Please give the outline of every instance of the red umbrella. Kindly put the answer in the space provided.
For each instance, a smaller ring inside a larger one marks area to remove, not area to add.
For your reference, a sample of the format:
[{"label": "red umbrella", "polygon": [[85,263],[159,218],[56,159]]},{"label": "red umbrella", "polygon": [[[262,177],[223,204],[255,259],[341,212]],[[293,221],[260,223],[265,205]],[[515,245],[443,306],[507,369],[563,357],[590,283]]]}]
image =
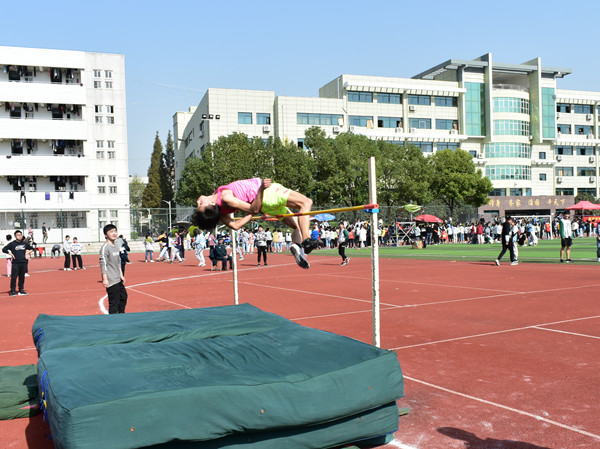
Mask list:
[{"label": "red umbrella", "polygon": [[600,205],[595,204],[588,201],[581,201],[571,206],[564,208],[567,210],[598,210],[600,209]]},{"label": "red umbrella", "polygon": [[415,217],[414,221],[418,221],[432,223],[442,223],[443,221],[439,218],[433,215],[425,214]]}]

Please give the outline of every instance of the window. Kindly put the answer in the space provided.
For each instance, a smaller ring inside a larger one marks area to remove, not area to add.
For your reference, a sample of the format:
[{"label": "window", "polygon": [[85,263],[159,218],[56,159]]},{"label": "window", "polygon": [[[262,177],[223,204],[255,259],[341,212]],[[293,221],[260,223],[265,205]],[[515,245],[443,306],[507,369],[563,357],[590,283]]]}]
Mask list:
[{"label": "window", "polygon": [[574,189],[572,188],[557,188],[556,191],[556,195],[559,196],[573,196],[574,194]]},{"label": "window", "polygon": [[106,218],[107,216],[106,210],[99,210],[98,213],[98,217],[101,218]]},{"label": "window", "polygon": [[95,116],[95,123],[97,124],[101,124],[103,123],[103,119],[102,116]]},{"label": "window", "polygon": [[570,104],[562,103],[557,103],[556,106],[556,112],[561,113],[570,113],[571,111],[571,106]]},{"label": "window", "polygon": [[498,142],[496,143],[491,143],[485,144],[485,157],[490,158],[516,157],[519,158],[531,158],[531,147],[529,144],[512,142]]},{"label": "window", "polygon": [[402,126],[402,118],[398,117],[378,117],[377,124],[378,128],[401,128]]},{"label": "window", "polygon": [[457,129],[458,127],[458,122],[457,120],[445,119],[436,119],[436,129],[448,130]]},{"label": "window", "polygon": [[546,158],[546,152],[539,152],[538,158],[541,160],[545,160]]},{"label": "window", "polygon": [[408,95],[408,104],[411,105],[431,105],[431,97],[427,95]]},{"label": "window", "polygon": [[115,141],[113,141],[109,140],[108,142],[107,140],[107,147],[110,148],[115,148]]},{"label": "window", "polygon": [[98,175],[98,183],[104,183],[105,181],[105,176],[103,175]]},{"label": "window", "polygon": [[541,181],[545,181],[547,180],[547,176],[546,173],[540,173],[539,176],[539,180]]},{"label": "window", "polygon": [[485,86],[481,83],[464,82],[467,91],[465,97],[466,134],[470,136],[484,136],[486,133],[485,114],[486,116],[485,93]]},{"label": "window", "polygon": [[596,176],[596,171],[594,167],[577,167],[577,176],[586,177],[592,176]]},{"label": "window", "polygon": [[116,176],[114,175],[109,175],[108,178],[109,178],[109,182],[112,183],[116,183]]},{"label": "window", "polygon": [[457,107],[457,97],[437,96],[435,98],[435,104],[436,106],[449,107]]},{"label": "window", "polygon": [[592,114],[592,105],[585,105],[577,104],[575,105],[574,106],[574,113],[579,114]]},{"label": "window", "polygon": [[487,165],[486,168],[486,176],[491,180],[531,180],[531,166],[515,165]]},{"label": "window", "polygon": [[105,83],[105,87],[108,89],[112,89],[113,87],[113,82],[111,81],[106,81]]},{"label": "window", "polygon": [[106,194],[106,187],[104,186],[98,186],[98,193],[101,194]]},{"label": "window", "polygon": [[523,192],[521,188],[510,188],[510,196],[523,196]]},{"label": "window", "polygon": [[297,113],[297,124],[310,125],[332,125],[343,126],[343,116],[335,114],[328,114],[306,113]]},{"label": "window", "polygon": [[114,114],[114,105],[106,105],[106,113],[109,114]]},{"label": "window", "polygon": [[96,158],[99,159],[104,159],[104,151],[96,151]]},{"label": "window", "polygon": [[258,113],[257,112],[256,117],[257,124],[268,125],[272,124],[271,123],[270,117],[270,113]]},{"label": "window", "polygon": [[102,105],[95,105],[95,113],[102,113]]},{"label": "window", "polygon": [[530,123],[525,121],[517,120],[494,120],[494,133],[497,135],[513,135],[530,136]]},{"label": "window", "polygon": [[401,104],[402,102],[402,98],[401,94],[388,94],[381,93],[377,94],[377,99],[378,103],[395,104]]},{"label": "window", "polygon": [[117,186],[109,186],[109,193],[112,194],[117,194]]},{"label": "window", "polygon": [[413,118],[409,119],[409,127],[411,128],[424,129],[431,129],[431,119],[421,118]]},{"label": "window", "polygon": [[542,108],[541,112],[542,120],[542,138],[556,138],[556,125],[555,100],[556,97],[554,88],[550,88],[542,87]]},{"label": "window", "polygon": [[115,123],[115,119],[114,116],[107,116],[106,119],[107,124],[113,124]]},{"label": "window", "polygon": [[118,218],[118,210],[110,210],[110,217],[113,218]]},{"label": "window", "polygon": [[299,138],[297,142],[299,148],[300,148],[304,149],[305,147],[304,140],[303,138]]},{"label": "window", "polygon": [[106,70],[105,73],[105,77],[108,78],[112,78],[112,71],[110,70]]},{"label": "window", "polygon": [[103,148],[104,146],[104,141],[100,140],[97,140],[96,143],[96,147],[99,148]]},{"label": "window", "polygon": [[108,159],[116,159],[116,152],[114,151],[108,151],[107,154],[108,152],[107,156],[108,154]]},{"label": "window", "polygon": [[495,97],[494,100],[494,112],[504,112],[515,113],[530,114],[530,104],[528,100],[522,98],[504,97]]},{"label": "window", "polygon": [[94,76],[95,78],[99,78],[102,77],[102,71],[100,70],[95,69],[93,70]]},{"label": "window", "polygon": [[577,191],[578,195],[587,194],[585,195],[590,195],[595,198],[597,196],[595,188],[578,188]]},{"label": "window", "polygon": [[502,188],[495,188],[497,189],[493,189],[489,194],[489,196],[506,196],[506,189]]},{"label": "window", "polygon": [[581,135],[585,135],[592,134],[592,126],[584,125],[575,125],[576,133],[576,134]]},{"label": "window", "polygon": [[567,176],[571,177],[574,176],[574,171],[573,167],[558,166],[556,167],[555,168],[555,175],[558,176]]},{"label": "window", "polygon": [[555,154],[558,155],[573,155],[573,147],[571,146],[556,146],[555,149]]},{"label": "window", "polygon": [[16,106],[10,110],[10,118],[21,118],[21,107],[18,107]]},{"label": "window", "polygon": [[433,151],[433,143],[431,142],[408,142],[408,144],[413,145],[420,149],[422,153],[432,153]]},{"label": "window", "polygon": [[373,117],[371,116],[349,116],[349,122],[350,126],[368,127],[370,121],[370,123],[372,128],[373,121]]},{"label": "window", "polygon": [[459,144],[456,142],[438,142],[437,145],[437,150],[439,151],[443,150],[448,149],[455,151],[459,148]]},{"label": "window", "polygon": [[355,92],[349,91],[348,94],[348,101],[351,102],[365,102],[372,103],[373,101],[373,93],[369,92]]},{"label": "window", "polygon": [[575,149],[575,153],[576,155],[589,156],[594,155],[594,147],[592,146],[586,146],[584,147],[576,147]]},{"label": "window", "polygon": [[562,134],[571,134],[571,125],[558,124],[557,127],[557,132],[558,132]]},{"label": "window", "polygon": [[252,124],[252,113],[242,112],[238,112],[238,124]]},{"label": "window", "polygon": [[103,88],[102,87],[102,82],[100,81],[94,81],[94,88],[99,89]]}]

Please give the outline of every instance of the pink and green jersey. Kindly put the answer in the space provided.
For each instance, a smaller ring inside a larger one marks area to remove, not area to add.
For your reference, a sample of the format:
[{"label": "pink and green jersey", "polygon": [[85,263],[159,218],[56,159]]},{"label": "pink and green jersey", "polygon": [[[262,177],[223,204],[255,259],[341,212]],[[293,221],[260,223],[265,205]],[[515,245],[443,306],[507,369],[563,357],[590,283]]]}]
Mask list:
[{"label": "pink and green jersey", "polygon": [[217,195],[217,204],[220,208],[221,214],[227,214],[234,213],[237,209],[230,208],[222,205],[221,197],[223,190],[231,190],[235,197],[240,200],[251,204],[254,200],[260,188],[262,182],[261,178],[252,178],[243,180],[235,181],[227,185],[218,187],[215,191]]}]

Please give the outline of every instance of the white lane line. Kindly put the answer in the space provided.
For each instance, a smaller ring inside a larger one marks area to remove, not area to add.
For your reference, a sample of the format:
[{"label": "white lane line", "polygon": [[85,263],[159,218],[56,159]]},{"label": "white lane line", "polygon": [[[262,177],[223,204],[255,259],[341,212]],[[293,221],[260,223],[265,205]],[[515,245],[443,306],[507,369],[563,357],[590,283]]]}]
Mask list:
[{"label": "white lane line", "polygon": [[157,299],[157,300],[176,305],[183,308],[190,309],[191,309],[191,307],[168,300],[148,293],[140,291],[130,287],[130,290],[138,293],[144,295]]},{"label": "white lane line", "polygon": [[[600,314],[596,316],[584,317],[548,323],[544,323],[540,324],[514,328],[491,332],[471,335],[466,336],[423,343],[392,348],[388,349],[392,351],[411,348],[450,342],[480,337],[524,330],[531,329],[550,330],[541,328],[540,326],[548,326],[579,321],[600,318]],[[582,333],[578,335],[584,336]],[[590,337],[593,338],[600,338],[598,337]]]},{"label": "white lane line", "polygon": [[35,347],[35,346],[34,346],[27,348],[10,350],[6,350],[0,351],[0,354],[12,353],[17,352],[21,352],[33,350],[37,349]]},{"label": "white lane line", "polygon": [[588,338],[596,339],[600,339],[600,336],[596,336],[585,334],[571,332],[559,330],[557,329],[551,329],[543,327],[540,327],[544,325],[540,325],[536,326],[532,326],[533,328],[546,331],[559,333]]},{"label": "white lane line", "polygon": [[600,440],[600,435],[595,434],[545,418],[541,416],[532,413],[517,409],[497,403],[463,393],[445,388],[437,385],[407,376],[404,376],[404,378],[417,383],[449,393],[455,395],[496,407],[521,415],[525,416],[559,427],[599,440]]}]

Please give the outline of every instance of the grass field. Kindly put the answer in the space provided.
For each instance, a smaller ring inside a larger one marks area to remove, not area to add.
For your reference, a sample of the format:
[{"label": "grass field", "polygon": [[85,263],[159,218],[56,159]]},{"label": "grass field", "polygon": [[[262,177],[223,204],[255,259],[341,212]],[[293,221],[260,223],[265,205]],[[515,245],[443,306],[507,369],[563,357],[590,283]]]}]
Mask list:
[{"label": "grass field", "polygon": [[[380,247],[380,257],[421,259],[419,260],[450,260],[494,262],[502,248],[499,243],[481,245],[465,244],[454,244],[432,245],[420,250],[413,249],[409,246],[391,247]],[[560,239],[540,240],[537,246],[529,246],[519,247],[519,262],[536,263],[560,263]],[[571,251],[571,258],[574,263],[583,264],[598,264],[596,253],[596,237],[591,237],[574,239]],[[347,249],[346,253],[350,257],[370,257],[371,249]],[[318,252],[324,255],[329,253],[336,255],[337,249],[321,250]],[[510,262],[508,251],[503,257],[502,262],[506,263]]]}]

